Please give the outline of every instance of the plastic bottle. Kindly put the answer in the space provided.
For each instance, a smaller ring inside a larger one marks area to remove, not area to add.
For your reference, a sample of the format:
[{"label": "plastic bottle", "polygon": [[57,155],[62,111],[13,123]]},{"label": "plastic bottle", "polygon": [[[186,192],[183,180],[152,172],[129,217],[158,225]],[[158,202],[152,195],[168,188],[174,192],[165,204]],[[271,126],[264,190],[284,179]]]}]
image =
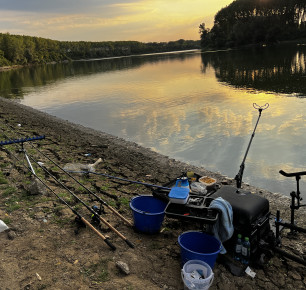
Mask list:
[{"label": "plastic bottle", "polygon": [[235,254],[234,256],[235,260],[239,261],[241,260],[242,246],[242,238],[241,234],[238,234],[237,243],[236,241],[235,250]]},{"label": "plastic bottle", "polygon": [[241,250],[242,258],[242,263],[247,265],[248,263],[249,265],[250,253],[250,244],[248,236],[247,238],[246,236],[242,244],[242,252]]}]

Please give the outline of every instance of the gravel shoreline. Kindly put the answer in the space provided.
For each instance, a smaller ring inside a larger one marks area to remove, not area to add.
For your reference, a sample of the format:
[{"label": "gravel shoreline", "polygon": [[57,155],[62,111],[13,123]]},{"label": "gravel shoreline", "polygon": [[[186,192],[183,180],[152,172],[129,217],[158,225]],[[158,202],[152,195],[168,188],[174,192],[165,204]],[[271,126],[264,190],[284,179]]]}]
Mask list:
[{"label": "gravel shoreline", "polygon": [[[201,175],[209,175],[217,179],[219,184],[235,184],[233,180],[219,174],[205,170],[205,168],[198,167],[169,158],[153,151],[117,137],[66,121],[9,100],[0,98],[0,114],[2,121],[14,128],[19,124],[32,135],[46,135],[48,140],[54,140],[63,146],[71,146],[90,149],[99,148],[104,155],[105,160],[110,159],[119,174],[130,179],[143,180],[148,183],[163,184],[175,178],[183,171],[193,171]],[[306,272],[304,267],[294,262],[274,256],[266,270],[258,269],[256,278],[244,277],[236,277],[226,271],[222,265],[217,265],[214,270],[216,280],[210,289],[305,289],[306,285],[304,279]],[[278,193],[273,193],[244,183],[242,188],[269,199],[271,213],[276,215],[276,210],[280,210],[282,219],[290,220],[290,198]],[[294,246],[291,240],[285,238],[283,242],[284,248],[291,251],[295,254],[305,258],[306,240],[300,234],[294,241],[298,246]],[[149,289],[180,289],[166,283],[168,278],[158,278],[158,270],[155,278],[151,279],[154,285],[158,284],[163,286]],[[306,213],[305,208],[300,208],[296,213],[296,220],[300,227],[305,227]],[[96,289],[111,289],[111,285],[106,287]],[[142,287],[149,287],[144,281]],[[117,283],[114,289],[119,289]],[[176,282],[181,286],[182,282]],[[178,273],[178,280],[181,275]]]}]

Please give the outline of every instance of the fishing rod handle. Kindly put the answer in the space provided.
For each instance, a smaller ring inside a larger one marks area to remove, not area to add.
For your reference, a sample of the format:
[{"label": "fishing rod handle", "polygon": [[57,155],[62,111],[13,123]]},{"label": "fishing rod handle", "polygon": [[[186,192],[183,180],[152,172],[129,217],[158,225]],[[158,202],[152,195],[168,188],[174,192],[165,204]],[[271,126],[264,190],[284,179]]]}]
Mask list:
[{"label": "fishing rod handle", "polygon": [[116,247],[110,242],[108,238],[107,237],[104,241],[114,252],[116,249]]},{"label": "fishing rod handle", "polygon": [[134,244],[128,240],[126,239],[125,241],[127,245],[131,248],[135,248]]},{"label": "fishing rod handle", "polygon": [[83,217],[81,217],[82,222],[91,228],[99,237],[103,239],[106,244],[113,250],[116,250],[116,247],[103,235],[93,226]]},{"label": "fishing rod handle", "polygon": [[133,227],[133,223],[132,222],[128,220],[124,217],[118,212],[113,208],[107,204],[104,205],[108,208],[115,214],[119,217],[130,226]]}]

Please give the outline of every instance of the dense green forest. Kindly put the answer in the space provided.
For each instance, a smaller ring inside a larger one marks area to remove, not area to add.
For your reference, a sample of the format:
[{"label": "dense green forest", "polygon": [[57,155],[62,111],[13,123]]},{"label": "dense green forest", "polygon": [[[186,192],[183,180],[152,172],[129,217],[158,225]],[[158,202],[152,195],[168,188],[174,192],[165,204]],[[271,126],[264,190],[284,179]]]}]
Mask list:
[{"label": "dense green forest", "polygon": [[143,43],[135,41],[94,42],[90,42],[80,41],[76,42],[64,41],[59,41],[37,37],[5,34],[0,34],[0,66],[35,64],[54,62],[58,62],[67,60],[86,59],[131,55],[135,54],[150,53],[174,51],[200,48],[200,41],[186,40],[181,39],[177,41],[165,42],[155,43],[157,42],[147,43]]},{"label": "dense green forest", "polygon": [[205,27],[205,23],[200,24],[201,46],[205,48],[224,48],[261,43],[262,44],[276,43],[282,41],[301,39],[306,38],[306,0],[235,0],[229,5],[221,10],[215,15],[214,24],[211,30]]}]

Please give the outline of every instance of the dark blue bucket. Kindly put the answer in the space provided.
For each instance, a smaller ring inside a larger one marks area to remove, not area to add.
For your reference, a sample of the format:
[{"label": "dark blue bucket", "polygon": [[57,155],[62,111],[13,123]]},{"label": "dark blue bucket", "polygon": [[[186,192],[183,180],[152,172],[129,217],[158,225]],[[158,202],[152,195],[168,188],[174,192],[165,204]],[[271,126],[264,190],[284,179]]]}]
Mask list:
[{"label": "dark blue bucket", "polygon": [[202,232],[193,231],[189,231],[181,234],[178,239],[178,242],[181,248],[181,257],[182,265],[184,265],[187,261],[192,260],[200,260],[206,262],[213,269],[216,260],[221,248],[221,242],[214,237],[209,235]]},{"label": "dark blue bucket", "polygon": [[132,199],[130,203],[130,207],[133,213],[134,225],[136,229],[142,232],[152,234],[159,232],[164,218],[165,213],[165,209],[167,205],[166,203],[152,196],[137,196]]}]

